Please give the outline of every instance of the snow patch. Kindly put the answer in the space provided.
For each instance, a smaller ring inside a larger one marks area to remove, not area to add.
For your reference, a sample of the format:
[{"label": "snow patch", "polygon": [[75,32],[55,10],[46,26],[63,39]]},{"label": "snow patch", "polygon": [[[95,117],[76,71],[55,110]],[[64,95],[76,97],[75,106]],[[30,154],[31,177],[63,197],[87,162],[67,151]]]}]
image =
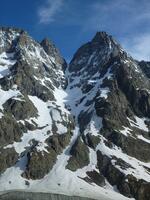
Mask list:
[{"label": "snow patch", "polygon": [[14,58],[14,53],[10,53],[2,52],[4,53],[0,54],[0,79],[10,74],[10,67],[14,65],[16,62],[16,60]]},{"label": "snow patch", "polygon": [[[114,145],[113,148],[108,148],[110,147],[106,146],[104,141],[107,140],[102,136],[101,135],[101,140],[96,149],[96,150],[100,150],[102,153],[102,154],[106,155],[111,158],[114,156],[118,158],[118,159],[120,158],[128,164],[132,166],[125,169],[123,169],[118,165],[117,165],[114,163],[117,168],[126,175],[131,174],[134,176],[138,179],[143,179],[148,182],[150,182],[150,176],[149,172],[145,169],[145,167],[150,168],[150,163],[145,163],[136,159],[136,158],[129,156],[126,154],[122,152],[121,148],[118,147]],[[113,165],[113,162],[112,163]]]},{"label": "snow patch", "polygon": [[131,120],[133,119],[128,118],[129,121],[131,126],[134,127],[138,128],[146,132],[150,131],[149,130],[146,124],[145,125],[145,120],[147,119],[143,118],[140,118],[136,116],[134,117],[136,121]]}]

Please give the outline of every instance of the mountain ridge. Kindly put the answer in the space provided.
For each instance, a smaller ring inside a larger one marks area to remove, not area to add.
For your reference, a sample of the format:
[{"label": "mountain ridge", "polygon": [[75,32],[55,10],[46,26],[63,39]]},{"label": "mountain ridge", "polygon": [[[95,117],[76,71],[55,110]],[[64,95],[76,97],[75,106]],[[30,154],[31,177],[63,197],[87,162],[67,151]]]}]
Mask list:
[{"label": "mountain ridge", "polygon": [[25,32],[17,29],[5,28],[1,28],[0,31],[0,83],[1,87],[0,92],[1,96],[0,101],[0,151],[2,156],[0,158],[2,164],[0,167],[0,185],[1,191],[6,190],[24,189],[34,191],[55,192],[75,196],[88,196],[92,198],[99,199],[99,197],[107,198],[112,195],[112,199],[127,199],[134,198],[137,200],[149,200],[150,178],[149,172],[150,168],[150,141],[149,128],[150,98],[149,63],[136,61],[124,51],[120,45],[110,36],[105,32],[97,32],[93,39],[79,48],[68,66],[55,46],[47,38],[40,43],[34,40]]}]

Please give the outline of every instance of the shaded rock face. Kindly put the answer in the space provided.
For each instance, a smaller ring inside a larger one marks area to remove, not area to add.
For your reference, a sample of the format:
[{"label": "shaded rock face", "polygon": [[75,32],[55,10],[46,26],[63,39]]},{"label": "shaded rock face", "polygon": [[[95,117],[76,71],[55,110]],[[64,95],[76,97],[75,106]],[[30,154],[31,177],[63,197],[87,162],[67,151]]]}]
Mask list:
[{"label": "shaded rock face", "polygon": [[96,171],[94,170],[95,171],[91,171],[87,172],[88,177],[90,178],[89,181],[91,180],[91,184],[93,182],[98,185],[102,187],[103,186],[105,186],[105,180],[104,176],[103,176]]},{"label": "shaded rock face", "polygon": [[[13,182],[15,176],[23,189],[35,187],[43,188],[47,187],[66,190],[67,187],[73,192],[75,187],[77,194],[88,185],[90,189],[111,186],[116,189],[125,196],[134,198],[137,200],[150,200],[150,183],[150,131],[150,73],[149,62],[139,62],[135,60],[123,50],[121,46],[110,36],[104,32],[98,32],[91,41],[79,48],[68,66],[53,43],[49,40],[45,39],[40,43],[32,39],[25,31],[13,28],[0,28],[0,145],[0,188],[17,189]],[[6,185],[3,188],[3,181]],[[5,181],[6,177],[9,182]]]},{"label": "shaded rock face", "polygon": [[21,175],[24,177],[28,179],[33,179],[33,180],[37,179],[41,179],[51,170],[53,166],[56,161],[56,154],[53,150],[49,153],[45,152],[42,154],[42,152],[38,152],[35,150],[34,150],[27,154],[28,162],[28,164],[27,164],[25,172]]},{"label": "shaded rock face", "polygon": [[16,120],[23,120],[28,119],[32,117],[35,117],[37,114],[37,110],[36,108],[29,99],[28,97],[25,97],[25,99],[23,99],[20,101],[19,101],[15,99],[8,99],[3,105],[4,108],[6,112],[10,113],[14,116]]},{"label": "shaded rock face", "polygon": [[53,57],[56,61],[56,62],[60,64],[61,65],[55,66],[58,67],[62,67],[59,69],[63,68],[63,70],[65,70],[67,66],[67,65],[66,61],[62,57],[59,51],[51,41],[47,38],[45,38],[45,40],[44,38],[40,44],[41,44],[41,45],[44,49],[47,54]]},{"label": "shaded rock face", "polygon": [[82,142],[80,138],[78,138],[75,143],[72,147],[70,151],[71,156],[68,162],[67,168],[73,171],[75,171],[79,168],[83,168],[83,167],[88,165],[89,163],[89,151],[87,146]]},{"label": "shaded rock face", "polygon": [[1,155],[0,158],[0,163],[1,163],[0,167],[0,171],[2,172],[6,171],[4,170],[10,167],[16,163],[18,159],[18,155],[15,150],[14,148],[10,148],[4,149],[0,148]]},{"label": "shaded rock face", "polygon": [[128,178],[129,182],[124,181],[119,185],[121,186],[118,186],[120,190],[123,194],[127,196],[127,194],[130,198],[131,195],[129,194],[133,193],[135,198],[139,200],[141,199],[148,200],[149,198],[149,194],[148,194],[150,190],[150,184],[142,180],[139,180],[139,181],[134,177],[131,175],[129,175]]},{"label": "shaded rock face", "polygon": [[3,147],[6,145],[7,145],[14,142],[15,140],[16,142],[20,140],[20,139],[23,134],[23,132],[20,126],[20,124],[19,124],[13,119],[11,115],[8,114],[8,115],[3,116],[0,120],[0,146]]}]

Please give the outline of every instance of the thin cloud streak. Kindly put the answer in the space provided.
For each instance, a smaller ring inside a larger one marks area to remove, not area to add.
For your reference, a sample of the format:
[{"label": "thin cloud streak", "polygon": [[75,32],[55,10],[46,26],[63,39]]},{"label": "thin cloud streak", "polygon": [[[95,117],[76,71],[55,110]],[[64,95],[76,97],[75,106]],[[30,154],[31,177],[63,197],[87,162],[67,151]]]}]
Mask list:
[{"label": "thin cloud streak", "polygon": [[86,20],[83,24],[85,31],[98,30],[99,28],[106,29],[104,28],[114,31],[118,32],[118,31],[122,32],[126,32],[135,27],[140,25],[140,24],[146,20],[150,20],[150,11],[149,13],[150,5],[150,1],[146,0],[141,3],[136,0],[116,0],[112,1],[105,1],[103,2],[101,1],[91,4],[89,8],[90,12],[89,11],[89,16],[87,16]]},{"label": "thin cloud streak", "polygon": [[47,1],[44,6],[40,7],[38,11],[38,16],[41,24],[48,24],[56,20],[55,19],[55,18],[58,13],[61,9],[63,5],[63,0],[47,0]]}]

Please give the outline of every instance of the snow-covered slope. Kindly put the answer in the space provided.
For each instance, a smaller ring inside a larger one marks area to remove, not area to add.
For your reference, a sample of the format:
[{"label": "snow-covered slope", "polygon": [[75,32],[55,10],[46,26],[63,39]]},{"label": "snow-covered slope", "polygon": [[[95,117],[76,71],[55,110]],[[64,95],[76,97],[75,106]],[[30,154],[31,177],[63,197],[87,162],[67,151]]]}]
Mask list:
[{"label": "snow-covered slope", "polygon": [[72,196],[77,196],[90,197],[94,199],[109,200],[123,200],[128,199],[149,200],[150,184],[150,138],[149,133],[150,103],[150,84],[149,79],[143,71],[140,64],[129,56],[113,38],[104,32],[97,33],[93,40],[82,46],[77,52],[68,67],[66,63],[55,46],[48,39],[44,39],[41,43],[36,42],[25,32],[21,30],[12,28],[0,28],[0,35],[0,149],[0,191],[13,190],[24,190],[36,192],[44,192],[64,194]]},{"label": "snow-covered slope", "polygon": [[[103,32],[97,33],[92,41],[84,45],[78,50],[70,64],[67,74],[69,82],[67,91],[72,97],[72,104],[71,106],[72,112],[77,118],[84,143],[94,150],[98,161],[98,168],[102,175],[113,185],[117,185],[118,190],[127,196],[131,197],[132,195],[137,199],[149,199],[150,196],[145,194],[150,188],[150,176],[149,171],[150,167],[149,146],[150,142],[149,127],[149,95],[150,83],[136,61],[135,61],[116,43],[112,37]],[[91,169],[85,167],[86,175]],[[141,189],[145,196],[143,197],[140,193]],[[145,188],[140,185],[142,183],[147,186]],[[138,188],[135,184],[139,185]]]}]

